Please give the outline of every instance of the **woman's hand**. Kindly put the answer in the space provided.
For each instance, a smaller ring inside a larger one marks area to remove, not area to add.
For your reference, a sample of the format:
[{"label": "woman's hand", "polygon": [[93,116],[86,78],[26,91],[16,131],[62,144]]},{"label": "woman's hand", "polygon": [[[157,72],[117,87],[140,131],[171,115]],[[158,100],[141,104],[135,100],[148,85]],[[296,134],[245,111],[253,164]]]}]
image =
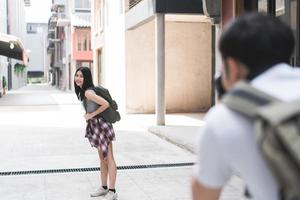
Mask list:
[{"label": "woman's hand", "polygon": [[91,119],[94,117],[92,113],[86,113],[84,116],[84,117],[86,120],[87,122],[90,118]]}]

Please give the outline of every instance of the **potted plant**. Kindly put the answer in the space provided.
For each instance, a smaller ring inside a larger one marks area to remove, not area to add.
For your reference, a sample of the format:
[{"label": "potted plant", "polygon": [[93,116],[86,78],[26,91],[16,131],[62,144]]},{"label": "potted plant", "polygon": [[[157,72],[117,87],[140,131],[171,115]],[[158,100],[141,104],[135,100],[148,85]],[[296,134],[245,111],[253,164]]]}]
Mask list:
[{"label": "potted plant", "polygon": [[3,95],[7,94],[6,93],[7,83],[6,77],[4,76],[2,76],[2,83],[3,91]]},{"label": "potted plant", "polygon": [[25,70],[25,65],[18,63],[17,62],[14,66],[14,71],[17,76],[22,75],[23,75],[23,74]]}]

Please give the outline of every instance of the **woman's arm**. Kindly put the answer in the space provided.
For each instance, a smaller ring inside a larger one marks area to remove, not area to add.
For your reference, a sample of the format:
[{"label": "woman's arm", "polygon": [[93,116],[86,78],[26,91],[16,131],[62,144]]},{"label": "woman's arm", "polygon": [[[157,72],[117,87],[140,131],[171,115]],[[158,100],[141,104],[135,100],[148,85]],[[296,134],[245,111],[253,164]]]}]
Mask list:
[{"label": "woman's arm", "polygon": [[94,102],[100,105],[100,107],[98,109],[91,113],[87,113],[85,116],[86,120],[88,120],[94,117],[99,114],[105,110],[109,107],[109,103],[103,98],[99,96],[92,90],[86,90],[85,93],[85,97],[89,100]]}]

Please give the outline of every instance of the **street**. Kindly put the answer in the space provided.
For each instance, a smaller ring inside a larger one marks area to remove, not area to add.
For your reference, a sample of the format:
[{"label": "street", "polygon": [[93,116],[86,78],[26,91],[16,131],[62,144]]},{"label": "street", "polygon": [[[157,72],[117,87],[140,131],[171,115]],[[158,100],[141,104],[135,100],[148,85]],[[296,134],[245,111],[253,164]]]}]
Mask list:
[{"label": "street", "polygon": [[[99,167],[96,149],[91,148],[86,138],[84,138],[85,130],[84,111],[74,93],[60,91],[48,85],[30,85],[17,90],[10,91],[8,95],[0,98],[0,157],[1,161],[0,168],[0,198],[7,200],[67,200],[102,199],[100,198],[91,198],[88,194],[100,185],[99,174],[96,168]],[[114,144],[114,154],[118,167],[118,172],[116,189],[119,195],[119,200],[186,200],[191,199],[190,188],[190,180],[193,169],[192,165],[195,161],[195,154],[146,131],[149,118],[142,119],[143,115],[137,116],[125,117],[115,126],[116,134],[116,140]],[[241,181],[234,177],[223,194],[221,199],[241,199],[243,187]]]}]

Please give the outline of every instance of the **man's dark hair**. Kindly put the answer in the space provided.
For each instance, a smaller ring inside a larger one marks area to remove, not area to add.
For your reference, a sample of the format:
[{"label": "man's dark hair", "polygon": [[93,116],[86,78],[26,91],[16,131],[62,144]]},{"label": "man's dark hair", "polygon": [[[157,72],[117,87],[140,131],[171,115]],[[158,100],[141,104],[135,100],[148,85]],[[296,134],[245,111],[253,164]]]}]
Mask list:
[{"label": "man's dark hair", "polygon": [[75,81],[74,79],[74,84],[75,92],[78,98],[78,99],[82,101],[84,99],[84,95],[87,88],[94,87],[93,81],[92,79],[92,75],[90,69],[87,67],[80,67],[76,70],[75,74],[75,76],[78,71],[81,71],[83,75],[83,83],[82,88],[76,85]]},{"label": "man's dark hair", "polygon": [[272,66],[279,63],[288,63],[294,48],[294,40],[293,33],[289,26],[284,23],[279,19],[275,17],[261,13],[248,13],[237,18],[226,28],[221,37],[219,43],[219,47],[223,60],[229,57],[233,58],[245,65],[248,69],[249,73],[246,79],[251,80]]}]

